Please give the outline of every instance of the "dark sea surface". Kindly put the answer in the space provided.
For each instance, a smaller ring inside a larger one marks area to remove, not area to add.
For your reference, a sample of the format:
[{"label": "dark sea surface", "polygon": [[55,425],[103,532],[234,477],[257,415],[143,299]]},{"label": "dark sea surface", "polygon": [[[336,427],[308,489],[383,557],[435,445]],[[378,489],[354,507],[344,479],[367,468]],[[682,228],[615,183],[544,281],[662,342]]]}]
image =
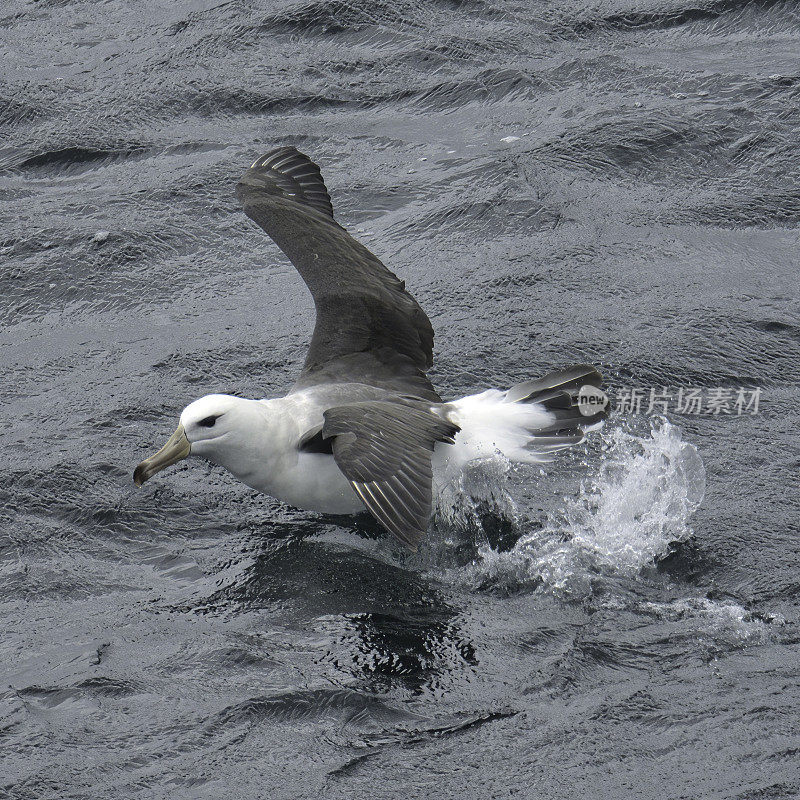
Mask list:
[{"label": "dark sea surface", "polygon": [[[353,798],[777,800],[800,797],[800,525],[798,224],[800,220],[800,7],[786,2],[609,0],[601,2],[315,0],[311,2],[10,2],[0,7],[0,355],[3,429],[0,441],[0,798]],[[292,143],[320,163],[340,221],[405,279],[437,329],[434,381],[446,398],[511,384],[581,361],[601,367],[613,398],[627,388],[762,389],[758,414],[652,414],[618,410],[602,432],[542,470],[491,462],[470,470],[441,509],[427,546],[416,556],[402,553],[366,518],[332,518],[286,508],[202,462],[183,463],[135,490],[131,469],[166,440],[186,403],[214,390],[261,398],[287,392],[303,360],[313,320],[312,301],[291,265],[239,209],[232,191],[240,174],[259,155]]]}]

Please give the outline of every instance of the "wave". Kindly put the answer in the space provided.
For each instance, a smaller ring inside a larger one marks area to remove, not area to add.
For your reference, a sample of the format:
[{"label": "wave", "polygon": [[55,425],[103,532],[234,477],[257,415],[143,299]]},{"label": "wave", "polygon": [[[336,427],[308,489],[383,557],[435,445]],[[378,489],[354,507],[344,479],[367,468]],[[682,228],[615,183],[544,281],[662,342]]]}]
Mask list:
[{"label": "wave", "polygon": [[566,37],[581,37],[600,32],[660,31],[700,22],[713,22],[725,16],[739,16],[745,11],[754,7],[762,12],[774,6],[781,6],[783,0],[713,0],[685,6],[681,2],[671,7],[649,10],[638,10],[634,9],[602,16],[592,16],[556,25],[554,29],[556,33]]}]

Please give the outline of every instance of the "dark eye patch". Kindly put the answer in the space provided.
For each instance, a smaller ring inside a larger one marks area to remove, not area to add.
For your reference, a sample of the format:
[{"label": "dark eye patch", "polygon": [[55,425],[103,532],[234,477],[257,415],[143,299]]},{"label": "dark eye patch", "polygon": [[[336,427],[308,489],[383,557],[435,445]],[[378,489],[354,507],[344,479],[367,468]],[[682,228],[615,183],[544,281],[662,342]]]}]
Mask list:
[{"label": "dark eye patch", "polygon": [[200,426],[208,428],[214,427],[216,420],[222,415],[212,415],[200,420],[197,424]]}]

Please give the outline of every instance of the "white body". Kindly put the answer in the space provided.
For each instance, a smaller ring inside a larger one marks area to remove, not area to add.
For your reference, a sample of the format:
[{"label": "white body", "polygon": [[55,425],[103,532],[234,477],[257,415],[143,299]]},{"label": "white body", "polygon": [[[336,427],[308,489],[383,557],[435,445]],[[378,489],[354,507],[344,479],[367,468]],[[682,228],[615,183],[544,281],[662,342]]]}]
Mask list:
[{"label": "white body", "polygon": [[[305,433],[323,424],[323,409],[314,389],[268,400],[251,400],[219,395],[204,397],[187,407],[180,418],[191,440],[191,453],[223,466],[245,484],[297,508],[324,513],[349,514],[364,511],[364,506],[330,455],[298,451],[298,444]],[[438,443],[433,454],[434,492],[454,478],[471,461],[501,453],[512,461],[533,462],[548,460],[547,450],[530,448],[533,433],[552,423],[553,415],[536,403],[507,402],[505,391],[489,390],[445,404],[432,406],[433,410],[461,427],[453,445]],[[209,408],[225,408],[226,429],[204,439],[195,421],[205,416]]]}]

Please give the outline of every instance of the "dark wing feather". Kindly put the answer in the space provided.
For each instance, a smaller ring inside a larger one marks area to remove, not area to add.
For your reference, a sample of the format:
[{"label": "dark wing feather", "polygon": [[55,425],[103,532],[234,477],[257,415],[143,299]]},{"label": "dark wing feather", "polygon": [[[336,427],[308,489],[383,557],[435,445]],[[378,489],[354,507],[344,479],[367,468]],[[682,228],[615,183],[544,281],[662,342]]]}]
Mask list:
[{"label": "dark wing feather", "polygon": [[555,396],[558,392],[571,391],[576,392],[584,385],[602,386],[602,377],[594,366],[581,364],[551,373],[542,378],[529,381],[516,385],[507,391],[506,398],[507,402],[543,402],[543,398],[548,399]]},{"label": "dark wing feather", "polygon": [[433,330],[428,318],[400,280],[381,263],[379,259],[347,233],[333,218],[332,206],[318,166],[293,147],[281,147],[258,159],[240,180],[236,192],[246,214],[263,228],[292,262],[313,295],[317,317],[308,355],[296,388],[341,381],[357,381],[432,400],[440,400],[424,373],[432,364]]},{"label": "dark wing feather", "polygon": [[318,165],[292,147],[282,147],[271,151],[254,162],[248,172],[254,170],[270,176],[276,187],[287,196],[295,198],[296,202],[314,208],[333,221],[333,208]]},{"label": "dark wing feather", "polygon": [[425,406],[381,401],[372,401],[333,407],[324,412],[323,436],[333,439],[332,451],[336,463],[374,517],[404,544],[414,550],[426,532],[432,509],[432,478],[431,457],[435,442],[452,443],[459,427],[430,412]]}]

